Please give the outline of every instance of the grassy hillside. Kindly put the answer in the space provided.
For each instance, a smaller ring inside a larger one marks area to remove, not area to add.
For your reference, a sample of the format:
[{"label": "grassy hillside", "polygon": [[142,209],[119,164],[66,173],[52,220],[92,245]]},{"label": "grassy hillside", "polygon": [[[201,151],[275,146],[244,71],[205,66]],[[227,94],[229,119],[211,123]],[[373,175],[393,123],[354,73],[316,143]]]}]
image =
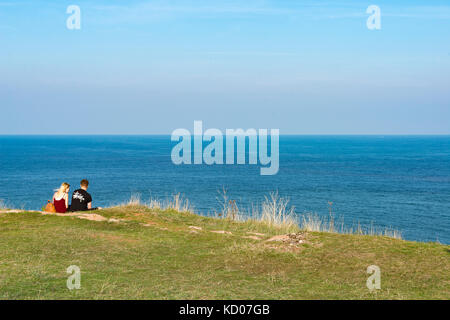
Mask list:
[{"label": "grassy hillside", "polygon": [[[450,299],[450,246],[433,243],[417,243],[379,236],[357,235],[296,231],[295,235],[280,237],[282,241],[266,241],[273,236],[283,234],[286,230],[258,222],[234,222],[228,219],[207,218],[186,212],[182,213],[172,209],[151,209],[136,204],[97,211],[100,216],[90,216],[100,221],[84,219],[89,216],[67,216],[45,215],[35,212],[0,212],[0,298],[5,299],[197,299]],[[369,265],[378,265],[381,270],[381,289],[370,292],[366,286],[367,275],[366,270]],[[68,276],[66,270],[71,264],[81,267],[81,290],[67,290],[66,283]]]}]

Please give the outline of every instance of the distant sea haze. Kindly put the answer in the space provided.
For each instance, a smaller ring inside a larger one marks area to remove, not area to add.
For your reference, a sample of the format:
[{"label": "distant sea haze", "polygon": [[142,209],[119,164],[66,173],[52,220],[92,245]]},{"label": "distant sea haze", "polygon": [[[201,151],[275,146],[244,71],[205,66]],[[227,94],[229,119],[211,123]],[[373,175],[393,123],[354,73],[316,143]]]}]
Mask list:
[{"label": "distant sea haze", "polygon": [[298,214],[311,213],[327,216],[330,202],[335,216],[349,226],[360,224],[367,227],[371,225],[381,228],[389,227],[401,231],[404,239],[422,241],[437,241],[450,245],[450,136],[280,136],[279,149],[279,170],[276,175],[261,176],[257,165],[174,165],[171,160],[171,151],[176,142],[171,142],[170,135],[153,136],[0,136],[0,197],[8,207],[31,209],[40,209],[52,195],[54,190],[63,182],[71,183],[71,192],[77,188],[81,179],[86,178],[90,181],[89,191],[93,197],[95,206],[108,206],[121,203],[129,199],[131,195],[139,195],[143,201],[153,197],[164,198],[179,192],[190,200],[198,212],[207,215],[219,210],[218,192],[225,188],[231,198],[236,200],[241,209],[261,202],[270,192],[277,191],[282,197],[288,197]]}]

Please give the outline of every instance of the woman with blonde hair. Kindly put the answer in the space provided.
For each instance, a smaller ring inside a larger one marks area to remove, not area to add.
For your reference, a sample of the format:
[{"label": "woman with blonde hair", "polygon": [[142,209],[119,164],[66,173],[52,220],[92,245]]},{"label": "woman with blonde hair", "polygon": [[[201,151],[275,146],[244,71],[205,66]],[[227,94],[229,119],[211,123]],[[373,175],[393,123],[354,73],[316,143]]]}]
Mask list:
[{"label": "woman with blonde hair", "polygon": [[57,212],[60,213],[65,213],[69,207],[68,202],[68,196],[70,188],[69,184],[64,182],[59,189],[56,190],[53,197],[53,203]]}]

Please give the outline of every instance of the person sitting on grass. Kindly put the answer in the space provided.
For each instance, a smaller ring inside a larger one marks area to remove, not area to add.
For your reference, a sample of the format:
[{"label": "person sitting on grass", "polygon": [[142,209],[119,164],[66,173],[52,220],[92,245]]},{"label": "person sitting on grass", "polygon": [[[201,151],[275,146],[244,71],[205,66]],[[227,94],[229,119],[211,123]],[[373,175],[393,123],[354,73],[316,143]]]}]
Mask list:
[{"label": "person sitting on grass", "polygon": [[53,204],[57,213],[66,213],[67,210],[69,206],[68,203],[68,195],[70,188],[70,184],[63,182],[59,189],[57,189],[53,196]]},{"label": "person sitting on grass", "polygon": [[80,181],[80,189],[78,189],[73,192],[71,205],[69,210],[73,212],[78,211],[84,211],[100,209],[101,208],[92,208],[92,197],[87,191],[89,183],[88,180],[84,179]]}]

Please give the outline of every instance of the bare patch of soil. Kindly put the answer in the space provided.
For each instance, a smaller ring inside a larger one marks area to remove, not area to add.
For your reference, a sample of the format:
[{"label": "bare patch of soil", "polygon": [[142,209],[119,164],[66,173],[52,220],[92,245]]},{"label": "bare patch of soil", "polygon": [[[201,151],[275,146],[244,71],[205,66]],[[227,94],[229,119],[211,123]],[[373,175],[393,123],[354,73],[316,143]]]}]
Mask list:
[{"label": "bare patch of soil", "polygon": [[266,235],[262,233],[252,232],[248,232],[246,233],[251,235],[258,236],[264,236]]},{"label": "bare patch of soil", "polygon": [[269,242],[273,243],[277,242],[283,244],[283,246],[272,246],[274,245],[267,246],[271,248],[288,252],[296,252],[302,249],[302,244],[309,243],[307,240],[307,232],[299,232],[297,233],[293,233],[281,235],[274,236],[265,241],[266,243]]},{"label": "bare patch of soil", "polygon": [[242,238],[250,239],[257,240],[262,240],[262,239],[256,236],[243,236]]},{"label": "bare patch of soil", "polygon": [[108,220],[108,219],[100,215],[96,214],[80,214],[77,216],[76,217],[80,219],[84,219],[94,221],[104,221]]},{"label": "bare patch of soil", "polygon": [[209,231],[211,232],[221,234],[227,234],[231,235],[232,233],[228,231],[222,230],[218,230],[216,231]]}]

